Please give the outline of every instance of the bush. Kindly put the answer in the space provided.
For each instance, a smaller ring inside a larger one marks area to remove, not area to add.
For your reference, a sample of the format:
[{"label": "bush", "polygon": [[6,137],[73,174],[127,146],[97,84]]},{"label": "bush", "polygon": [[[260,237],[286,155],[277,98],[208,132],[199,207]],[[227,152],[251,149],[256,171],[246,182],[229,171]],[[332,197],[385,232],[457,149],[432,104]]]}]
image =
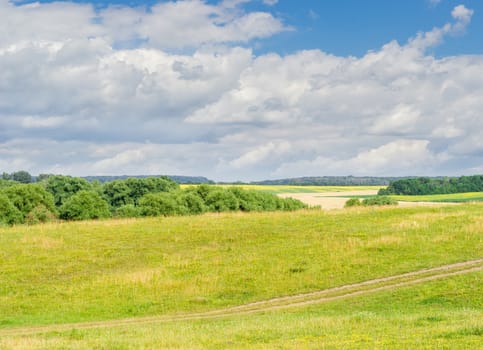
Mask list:
[{"label": "bush", "polygon": [[179,195],[177,200],[179,204],[183,206],[187,209],[187,213],[192,215],[201,214],[209,210],[208,209],[201,197],[196,194],[192,192],[184,192]]},{"label": "bush", "polygon": [[178,202],[176,196],[172,193],[161,192],[159,193],[149,193],[142,197],[139,201],[139,206],[142,216],[157,216],[161,215],[166,216],[184,214],[188,214],[188,209],[179,203]]},{"label": "bush", "polygon": [[283,210],[286,211],[291,211],[307,208],[308,206],[302,202],[296,199],[290,198],[291,197],[282,199],[283,203]]},{"label": "bush", "polygon": [[25,221],[28,224],[35,224],[42,223],[51,222],[56,220],[56,215],[47,208],[44,205],[40,204],[27,214]]},{"label": "bush", "polygon": [[130,204],[137,205],[143,196],[150,193],[169,192],[175,191],[179,189],[179,185],[167,177],[149,177],[147,178],[129,178],[125,180],[114,180],[103,185],[102,191],[103,195],[112,207],[119,207],[123,205]]},{"label": "bush", "polygon": [[140,217],[141,215],[141,208],[137,207],[132,204],[127,204],[120,207],[115,210],[115,216],[118,217],[124,218],[135,217]]},{"label": "bush", "polygon": [[56,175],[51,175],[42,181],[47,191],[53,195],[54,200],[54,204],[59,207],[69,198],[76,193],[82,190],[92,190],[92,186],[87,180],[80,178],[68,176]]},{"label": "bush", "polygon": [[361,206],[362,204],[359,198],[352,198],[348,200],[347,200],[345,204],[345,208],[346,207]]},{"label": "bush", "polygon": [[22,223],[24,218],[22,214],[12,203],[6,195],[0,193],[0,224],[4,224],[11,225],[15,224]]},{"label": "bush", "polygon": [[221,188],[214,190],[207,195],[205,202],[208,207],[209,207],[210,211],[218,212],[222,212],[239,210],[239,202],[236,196],[231,192]]},{"label": "bush", "polygon": [[45,189],[41,184],[18,184],[16,185],[10,186],[3,189],[3,193],[7,196],[12,203],[22,214],[24,219],[34,208],[42,205],[52,213],[56,213],[53,196],[48,192]]},{"label": "bush", "polygon": [[362,201],[362,204],[366,206],[373,206],[392,205],[398,205],[398,203],[395,199],[385,196],[377,196],[373,197],[367,198]]},{"label": "bush", "polygon": [[97,192],[81,190],[69,198],[60,208],[60,218],[68,220],[81,220],[105,218],[110,217],[110,213],[108,204]]}]

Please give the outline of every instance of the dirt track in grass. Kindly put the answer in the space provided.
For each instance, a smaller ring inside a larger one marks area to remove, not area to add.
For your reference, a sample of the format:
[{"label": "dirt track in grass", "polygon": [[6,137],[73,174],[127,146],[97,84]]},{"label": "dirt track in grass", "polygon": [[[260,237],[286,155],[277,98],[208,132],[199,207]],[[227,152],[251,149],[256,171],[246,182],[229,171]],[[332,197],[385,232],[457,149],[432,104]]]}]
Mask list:
[{"label": "dirt track in grass", "polygon": [[38,326],[16,327],[0,329],[0,336],[18,336],[52,332],[59,332],[84,329],[94,329],[127,326],[133,326],[146,324],[181,321],[213,319],[218,318],[244,315],[267,312],[328,302],[347,298],[360,296],[372,293],[415,285],[439,279],[483,270],[483,258],[475,260],[457,263],[386,277],[341,286],[313,292],[275,298],[206,312],[161,316],[154,316],[90,322]]}]

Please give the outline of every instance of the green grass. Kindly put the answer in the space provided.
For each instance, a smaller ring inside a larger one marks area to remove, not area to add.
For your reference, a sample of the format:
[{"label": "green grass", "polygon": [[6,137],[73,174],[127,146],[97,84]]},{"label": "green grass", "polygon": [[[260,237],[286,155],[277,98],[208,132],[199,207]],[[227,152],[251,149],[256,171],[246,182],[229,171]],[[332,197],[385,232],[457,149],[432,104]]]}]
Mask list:
[{"label": "green grass", "polygon": [[458,203],[471,202],[479,202],[483,201],[483,192],[471,192],[467,193],[444,194],[434,195],[413,195],[407,196],[399,195],[395,195],[389,196],[399,201],[406,201],[410,202],[414,201],[419,202],[419,201],[428,202],[454,202]]},{"label": "green grass", "polygon": [[[254,190],[276,194],[291,193],[315,193],[338,192],[358,191],[367,190],[378,190],[384,186],[303,186],[281,185],[217,185],[215,186],[230,187],[239,187],[250,190]],[[182,189],[194,185],[181,185]]]},{"label": "green grass", "polygon": [[[97,221],[0,228],[0,330],[22,325],[26,326],[205,311],[285,295],[289,295],[483,257],[483,205],[466,205],[435,208],[360,208],[331,212],[313,210],[285,213],[213,214],[201,216]],[[407,348],[414,348],[418,329],[427,343],[469,344],[477,338],[481,328],[481,272],[418,286],[289,311],[205,321],[180,322],[113,329],[57,332],[41,336],[1,337],[0,348],[177,348],[286,348],[317,348],[321,341],[335,348],[365,346],[371,348],[383,341],[389,342],[403,328],[408,339]],[[344,342],[353,333],[355,343]],[[416,327],[420,322],[429,329]]]},{"label": "green grass", "polygon": [[185,321],[125,326],[117,328],[82,330],[73,330],[26,336],[13,336],[0,339],[0,348],[5,349],[27,348],[32,349],[220,349],[421,349],[479,349],[483,343],[483,293],[483,273],[479,272],[415,286],[308,307],[262,314],[198,321]]}]

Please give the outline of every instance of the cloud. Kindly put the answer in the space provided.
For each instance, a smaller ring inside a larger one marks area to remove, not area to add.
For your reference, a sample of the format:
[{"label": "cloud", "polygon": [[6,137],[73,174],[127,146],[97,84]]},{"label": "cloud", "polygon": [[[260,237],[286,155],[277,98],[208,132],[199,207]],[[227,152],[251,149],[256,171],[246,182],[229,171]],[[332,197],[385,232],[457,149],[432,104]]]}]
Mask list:
[{"label": "cloud", "polygon": [[263,0],[263,3],[269,6],[273,6],[278,3],[278,0]]},{"label": "cloud", "polygon": [[320,15],[312,9],[310,9],[308,13],[309,18],[313,20],[318,20],[320,17]]},{"label": "cloud", "polygon": [[470,22],[474,11],[465,7],[464,5],[458,5],[453,10],[451,14],[455,21],[454,23],[448,23],[441,27],[437,27],[428,32],[422,33],[418,33],[416,37],[409,40],[408,46],[416,49],[425,50],[430,47],[432,47],[440,43],[445,35],[449,34],[453,35],[463,33]]},{"label": "cloud", "polygon": [[225,1],[214,5],[195,0],[160,3],[149,9],[114,6],[98,11],[91,6],[69,3],[36,4],[16,6],[0,0],[0,167],[3,171],[28,170],[34,173],[62,173],[75,175],[126,174],[171,174],[202,175],[221,180],[241,180],[310,175],[397,175],[418,174],[433,175],[474,172],[483,162],[483,146],[481,140],[483,100],[483,55],[436,58],[425,52],[448,36],[459,33],[470,24],[473,12],[462,5],[454,8],[452,22],[426,33],[420,33],[403,45],[393,41],[358,58],[335,56],[315,49],[284,55],[269,53],[256,56],[247,44],[241,48],[238,43],[273,35],[288,28],[271,13],[243,11],[243,1]]},{"label": "cloud", "polygon": [[246,42],[255,39],[268,37],[280,32],[291,29],[268,12],[254,12],[244,13],[239,7],[244,1],[225,1],[213,6],[202,0],[184,0],[161,2],[147,8],[140,7],[136,8],[114,5],[102,10],[95,10],[92,5],[67,2],[42,3],[31,3],[23,5],[15,5],[5,0],[0,0],[0,46],[17,45],[22,42],[43,41],[62,41],[93,38],[102,39],[115,46],[135,47],[141,45],[153,48],[172,49],[195,48],[204,44]]}]

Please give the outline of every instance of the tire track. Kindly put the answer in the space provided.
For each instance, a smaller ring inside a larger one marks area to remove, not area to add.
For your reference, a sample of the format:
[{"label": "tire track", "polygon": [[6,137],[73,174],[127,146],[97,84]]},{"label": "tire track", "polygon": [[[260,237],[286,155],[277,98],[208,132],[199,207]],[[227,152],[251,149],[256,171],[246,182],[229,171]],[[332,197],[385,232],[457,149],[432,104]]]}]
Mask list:
[{"label": "tire track", "polygon": [[31,335],[40,333],[87,329],[118,327],[123,326],[180,321],[213,319],[218,318],[253,314],[305,306],[327,302],[399,288],[410,286],[449,277],[475,272],[483,270],[483,258],[475,260],[446,265],[387,277],[374,279],[358,283],[350,284],[314,292],[274,298],[221,309],[204,312],[164,316],[153,316],[102,321],[74,323],[54,325],[19,327],[0,329],[0,336],[12,336]]}]

